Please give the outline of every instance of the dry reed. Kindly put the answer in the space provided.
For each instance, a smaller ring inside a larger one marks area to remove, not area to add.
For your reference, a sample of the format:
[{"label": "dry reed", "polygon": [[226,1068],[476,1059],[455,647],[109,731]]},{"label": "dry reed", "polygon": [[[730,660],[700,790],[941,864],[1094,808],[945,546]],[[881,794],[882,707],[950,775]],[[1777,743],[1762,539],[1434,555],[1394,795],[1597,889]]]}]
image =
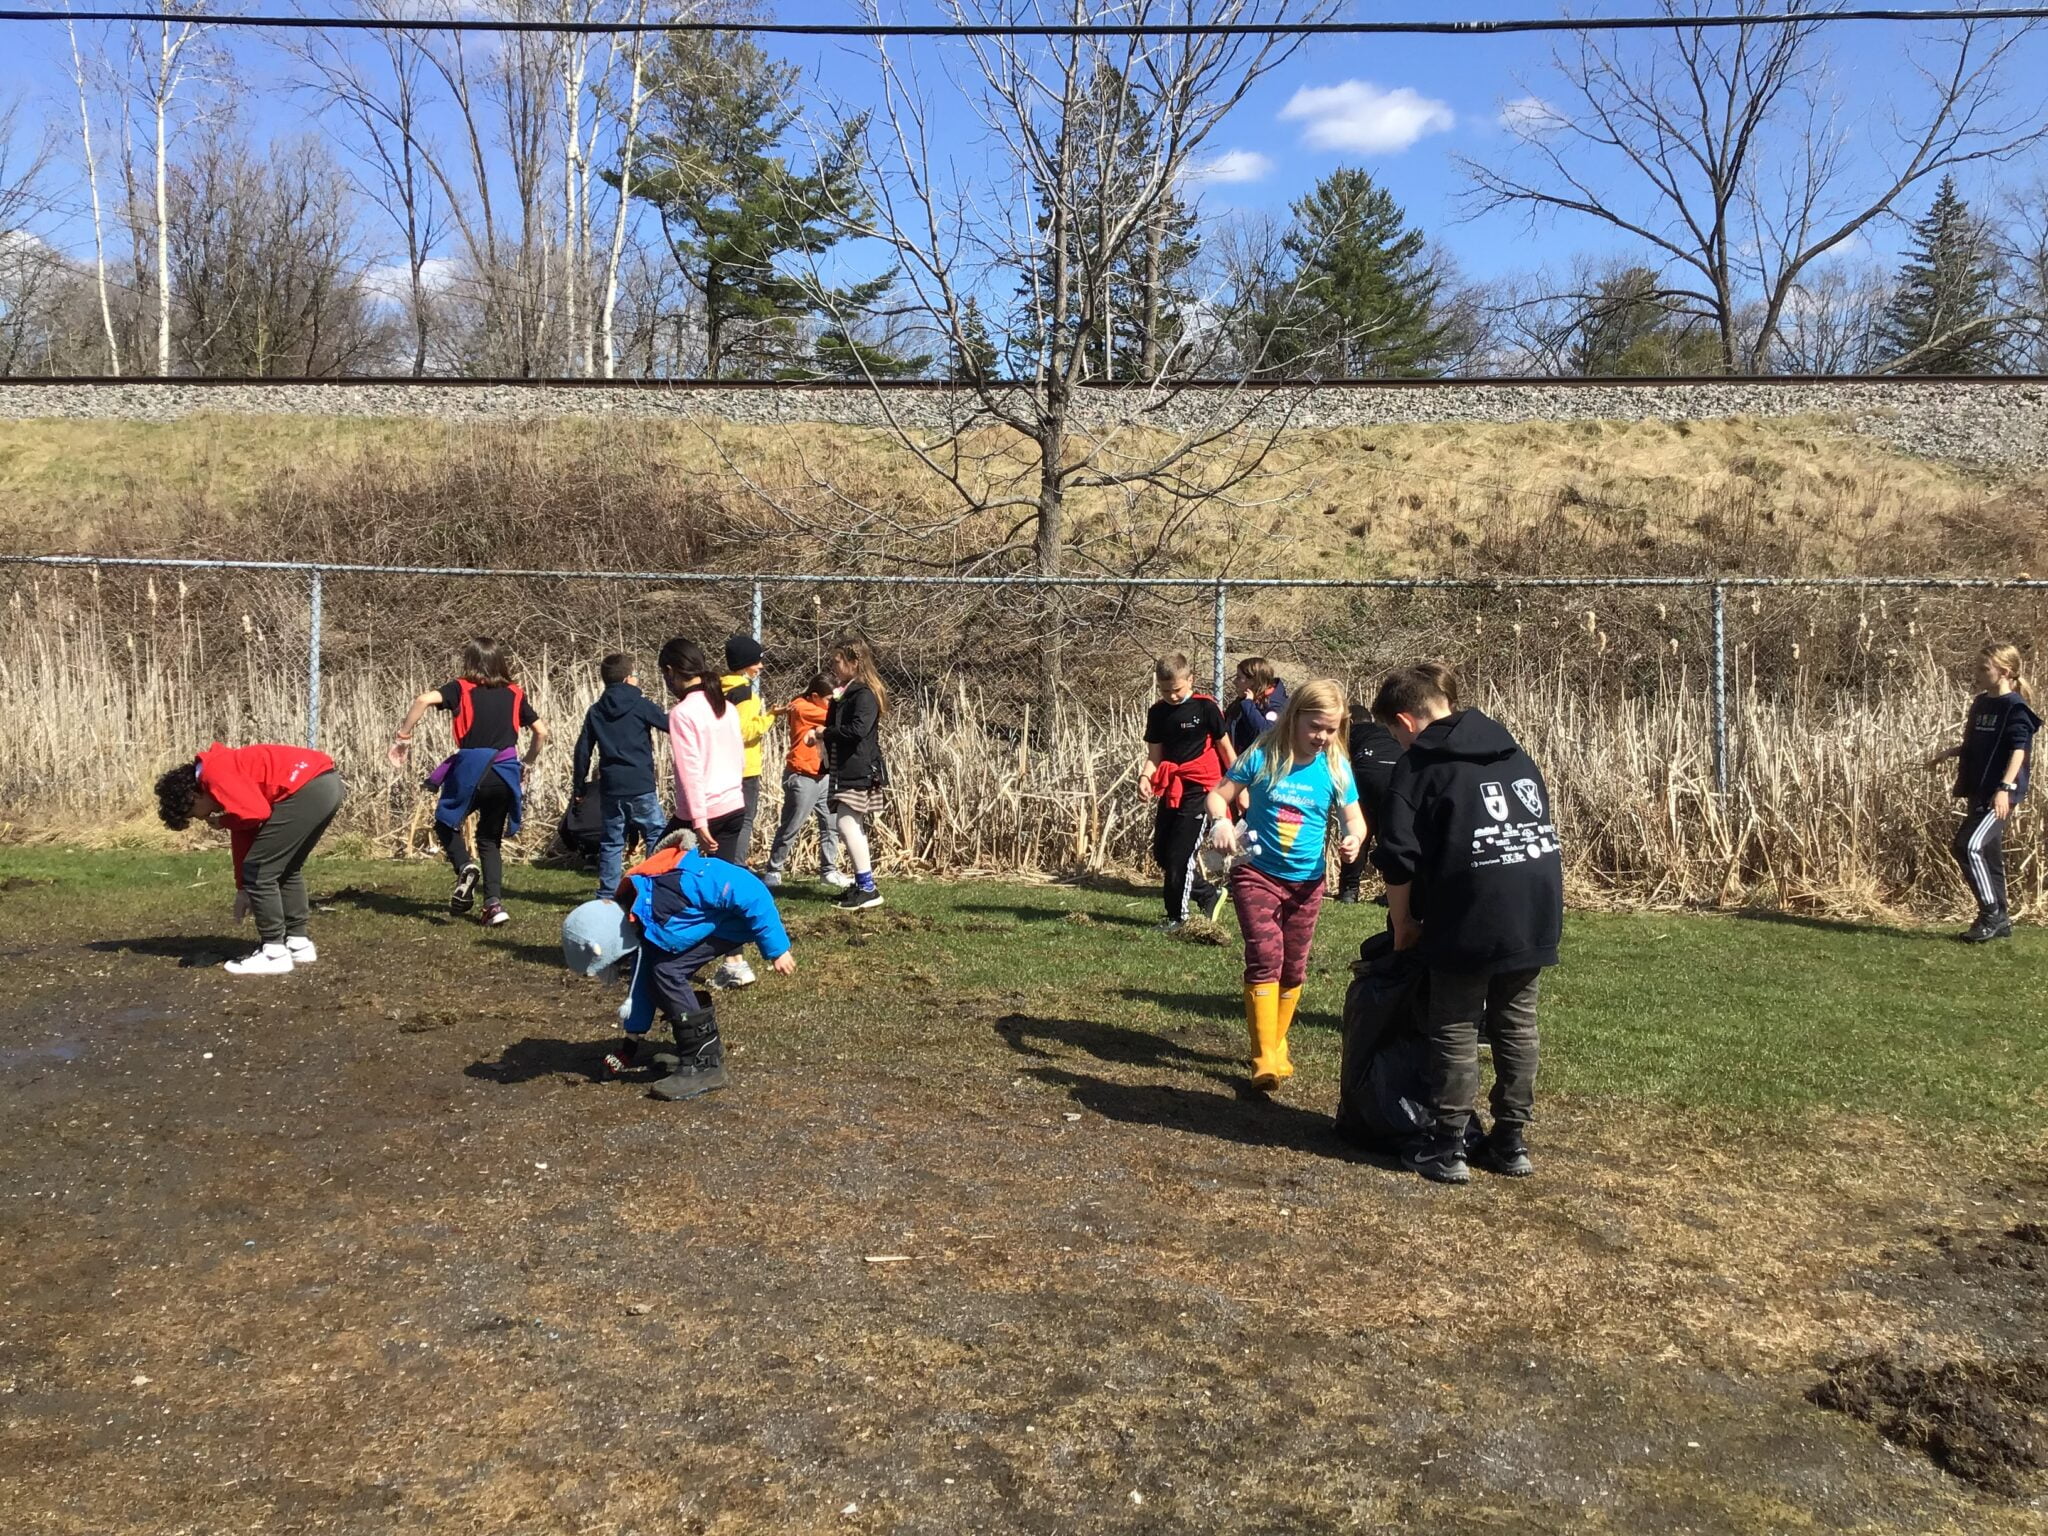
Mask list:
[{"label": "dry reed", "polygon": [[[1474,701],[1509,723],[1547,770],[1567,848],[1570,886],[1580,902],[1656,906],[1751,904],[1837,916],[1957,912],[1966,898],[1946,849],[1955,818],[1943,775],[1919,766],[1930,746],[1953,736],[1965,700],[1928,651],[1894,658],[1881,689],[1770,688],[1741,676],[1731,698],[1734,782],[1725,800],[1713,792],[1711,716],[1701,679],[1676,665],[1602,673],[1536,646],[1491,671]],[[13,834],[85,842],[169,836],[150,830],[148,786],[156,771],[212,740],[301,740],[305,725],[304,632],[290,633],[290,619],[196,622],[193,599],[177,581],[146,591],[147,623],[132,623],[76,585],[25,583],[12,594],[0,625],[0,804]],[[928,690],[885,722],[893,790],[874,843],[884,870],[1036,877],[1148,868],[1150,808],[1138,792],[1143,697],[1064,711],[1055,733],[957,679],[947,691]],[[422,653],[360,657],[323,688],[322,739],[353,788],[342,829],[380,856],[429,853],[423,792],[382,758],[404,700],[442,678]],[[533,778],[525,852],[540,853],[568,793],[569,745],[596,683],[591,657],[542,652],[527,661],[527,688],[558,737]],[[2040,911],[2045,870],[2024,812],[2007,839],[2015,900]],[[773,771],[764,786],[763,822],[772,828],[780,794]]]}]

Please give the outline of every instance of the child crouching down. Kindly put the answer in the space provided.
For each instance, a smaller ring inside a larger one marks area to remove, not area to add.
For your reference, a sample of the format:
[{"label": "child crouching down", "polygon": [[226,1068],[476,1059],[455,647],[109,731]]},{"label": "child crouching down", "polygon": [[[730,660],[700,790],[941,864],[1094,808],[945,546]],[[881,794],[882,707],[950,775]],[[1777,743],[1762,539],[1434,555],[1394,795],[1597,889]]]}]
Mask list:
[{"label": "child crouching down", "polygon": [[[1252,1048],[1252,1087],[1269,1092],[1293,1072],[1286,1039],[1299,1002],[1325,886],[1328,833],[1333,813],[1342,813],[1342,857],[1355,858],[1367,833],[1347,757],[1348,708],[1343,688],[1322,678],[1302,685],[1276,721],[1206,798],[1215,847],[1228,853],[1255,842],[1231,874],[1229,886],[1245,944],[1244,1004]],[[1230,817],[1237,802],[1244,804],[1243,832]]]},{"label": "child crouching down", "polygon": [[674,834],[653,856],[628,871],[614,898],[589,901],[573,910],[563,925],[564,962],[578,974],[597,975],[633,952],[635,964],[631,989],[620,1014],[628,1039],[620,1054],[627,1062],[637,1061],[657,1010],[668,1020],[677,1046],[671,1072],[650,1089],[655,1097],[672,1101],[690,1099],[726,1086],[723,1045],[712,997],[697,982],[703,968],[736,953],[751,939],[778,975],[793,975],[796,967],[789,940],[768,888],[750,871],[697,850],[693,835],[686,830]]}]

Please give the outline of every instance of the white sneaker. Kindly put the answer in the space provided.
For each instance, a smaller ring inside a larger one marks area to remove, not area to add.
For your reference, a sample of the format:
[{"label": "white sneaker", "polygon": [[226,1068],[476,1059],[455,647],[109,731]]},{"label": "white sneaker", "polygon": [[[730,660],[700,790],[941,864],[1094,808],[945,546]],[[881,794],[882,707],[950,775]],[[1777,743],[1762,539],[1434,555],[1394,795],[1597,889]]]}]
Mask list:
[{"label": "white sneaker", "polygon": [[842,891],[852,886],[855,882],[853,877],[839,871],[835,870],[821,875],[822,883],[829,888]]},{"label": "white sneaker", "polygon": [[773,890],[782,888],[783,878],[779,872],[769,871],[762,876],[763,883],[768,889]]},{"label": "white sneaker", "polygon": [[316,946],[308,937],[291,937],[286,940],[285,947],[294,966],[301,966],[313,964],[318,958]]},{"label": "white sneaker", "polygon": [[285,945],[266,943],[257,951],[239,960],[225,962],[223,968],[229,975],[276,975],[288,973],[294,969],[293,957]]},{"label": "white sneaker", "polygon": [[735,990],[755,984],[757,979],[750,966],[741,956],[733,955],[722,962],[711,979],[710,985],[715,990]]}]

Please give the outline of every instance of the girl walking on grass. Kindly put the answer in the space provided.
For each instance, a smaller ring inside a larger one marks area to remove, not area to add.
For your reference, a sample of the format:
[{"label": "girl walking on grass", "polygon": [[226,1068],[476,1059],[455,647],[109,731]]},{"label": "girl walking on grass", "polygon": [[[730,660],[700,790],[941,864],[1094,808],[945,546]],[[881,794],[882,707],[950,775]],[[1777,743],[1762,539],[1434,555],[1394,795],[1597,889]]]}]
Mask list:
[{"label": "girl walking on grass", "polygon": [[866,642],[853,637],[837,645],[827,656],[827,672],[838,689],[829,707],[823,735],[827,767],[831,777],[830,806],[842,844],[854,869],[854,883],[845,890],[837,905],[852,912],[882,905],[883,899],[874,879],[868,830],[872,817],[881,810],[888,777],[879,742],[879,724],[887,705],[887,693]]},{"label": "girl walking on grass", "polygon": [[2029,784],[2032,741],[2041,723],[2021,674],[2022,658],[2016,646],[1991,641],[1982,648],[1976,662],[1975,681],[1979,691],[1970,708],[1961,743],[1933,755],[1927,763],[1931,768],[1951,759],[1960,760],[1952,795],[1965,801],[1967,809],[1952,850],[1979,910],[1976,922],[1960,936],[1967,943],[1985,943],[2011,936],[2012,927],[2008,906],[2003,851],[2004,826]]},{"label": "girl walking on grass", "polygon": [[[669,713],[669,736],[675,783],[675,805],[667,831],[686,826],[693,830],[699,851],[712,858],[739,865],[745,857],[740,835],[747,816],[744,776],[746,751],[739,707],[730,702],[703,649],[694,642],[677,636],[666,642],[657,658],[665,684],[676,701]],[[746,961],[734,953],[715,972],[710,985],[721,990],[752,985],[757,978]]]},{"label": "girl walking on grass", "polygon": [[277,975],[314,962],[318,953],[307,932],[309,903],[302,875],[303,865],[337,813],[347,791],[329,756],[316,750],[272,743],[230,749],[216,742],[194,760],[165,772],[156,783],[160,820],[172,830],[182,830],[196,817],[230,833],[236,889],[233,912],[236,923],[254,915],[261,943],[256,952],[223,965],[230,975]]},{"label": "girl walking on grass", "polygon": [[[416,727],[431,708],[450,714],[455,749],[426,780],[439,791],[434,830],[457,877],[448,910],[459,917],[473,910],[480,883],[485,901],[478,919],[488,927],[510,921],[502,899],[503,839],[518,834],[523,821],[523,770],[537,759],[549,732],[517,681],[510,651],[493,638],[477,637],[465,646],[460,677],[414,698],[387,756],[401,771],[408,763]],[[477,819],[475,860],[464,836],[463,824],[472,813]],[[517,742],[522,729],[530,732],[530,744],[522,761]]]},{"label": "girl walking on grass", "polygon": [[[1347,756],[1349,713],[1344,689],[1334,681],[1319,678],[1303,685],[1289,700],[1274,726],[1240,757],[1206,801],[1215,848],[1242,856],[1230,875],[1229,888],[1245,944],[1244,1005],[1251,1043],[1253,1088],[1269,1092],[1293,1072],[1286,1039],[1299,1002],[1325,886],[1328,834],[1334,817],[1341,817],[1340,852],[1346,861],[1356,858],[1367,834]],[[1242,825],[1231,818],[1241,806]]]}]

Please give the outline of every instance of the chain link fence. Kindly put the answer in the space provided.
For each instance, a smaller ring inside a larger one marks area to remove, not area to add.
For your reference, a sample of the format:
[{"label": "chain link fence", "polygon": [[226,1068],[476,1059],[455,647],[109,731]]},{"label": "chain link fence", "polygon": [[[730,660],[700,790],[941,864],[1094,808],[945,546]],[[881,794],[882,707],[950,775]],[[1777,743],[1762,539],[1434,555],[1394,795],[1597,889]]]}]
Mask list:
[{"label": "chain link fence", "polygon": [[[1635,902],[1739,900],[1844,912],[1955,905],[1962,895],[1946,859],[1944,783],[1914,765],[1959,729],[1970,655],[1991,635],[2048,655],[2048,581],[1947,578],[1602,577],[1309,580],[746,575],[40,556],[5,560],[0,694],[20,728],[0,738],[0,808],[23,824],[139,819],[148,778],[206,740],[304,739],[334,754],[353,786],[350,827],[379,852],[423,849],[422,795],[380,757],[407,698],[452,676],[464,638],[486,632],[510,643],[557,742],[533,780],[538,829],[567,796],[569,751],[607,651],[634,652],[654,693],[653,658],[670,634],[696,637],[714,657],[727,634],[752,633],[768,647],[767,693],[779,701],[802,688],[835,638],[853,630],[871,639],[898,699],[887,737],[897,791],[880,830],[884,861],[937,872],[1142,868],[1148,856],[1140,738],[1153,658],[1178,650],[1221,695],[1239,657],[1266,654],[1287,678],[1334,676],[1363,704],[1388,668],[1426,654],[1458,666],[1472,701],[1507,720],[1550,771],[1581,897]],[[2040,894],[2042,871],[2027,822],[2014,827],[2015,889]],[[1064,673],[1049,730],[1041,666],[1045,634],[1056,633]]]}]

